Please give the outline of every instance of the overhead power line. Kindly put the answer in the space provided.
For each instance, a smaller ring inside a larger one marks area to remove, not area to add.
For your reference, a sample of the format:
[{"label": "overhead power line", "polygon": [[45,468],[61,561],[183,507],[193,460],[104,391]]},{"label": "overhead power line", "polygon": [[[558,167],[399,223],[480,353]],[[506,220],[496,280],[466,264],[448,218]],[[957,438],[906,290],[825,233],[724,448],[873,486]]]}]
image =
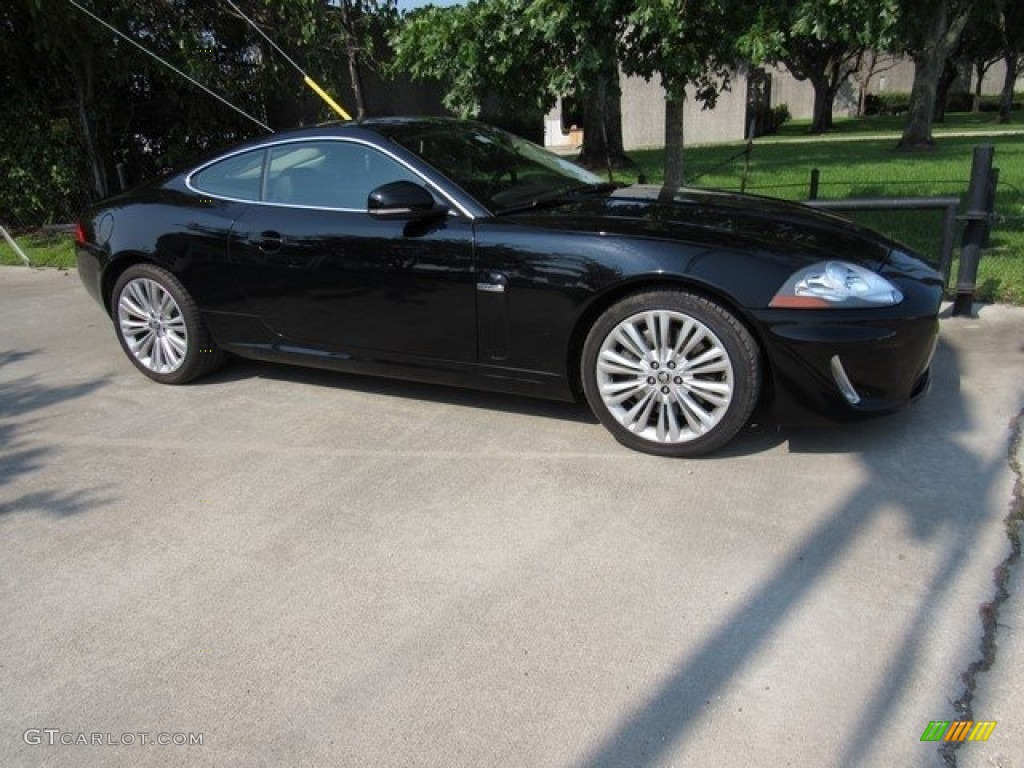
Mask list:
[{"label": "overhead power line", "polygon": [[139,43],[104,20],[75,0],[68,0],[68,2],[119,37],[153,58],[214,98],[270,133],[275,132],[269,126],[246,112],[212,90],[188,75],[155,53],[149,50]]},{"label": "overhead power line", "polygon": [[318,84],[279,46],[249,17],[231,0],[224,1],[261,36],[303,77],[305,84],[309,87],[319,96],[338,114],[345,120],[352,120],[351,116]]}]

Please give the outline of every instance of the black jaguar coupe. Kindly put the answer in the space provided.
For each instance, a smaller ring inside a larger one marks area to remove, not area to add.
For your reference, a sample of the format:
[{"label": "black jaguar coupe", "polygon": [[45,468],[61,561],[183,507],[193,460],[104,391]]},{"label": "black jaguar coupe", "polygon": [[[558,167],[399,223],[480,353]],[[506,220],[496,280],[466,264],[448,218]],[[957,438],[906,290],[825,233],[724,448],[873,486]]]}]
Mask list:
[{"label": "black jaguar coupe", "polygon": [[108,312],[123,350],[141,373],[163,384],[182,384],[214,370],[225,354],[567,400],[582,396],[619,442],[641,451],[668,456],[702,455],[725,444],[743,427],[760,397],[770,398],[781,421],[843,420],[896,410],[927,390],[942,289],[940,274],[902,246],[835,216],[771,199],[706,191],[611,184],[521,139],[480,123],[434,118],[381,118],[279,133],[246,143],[86,210],[78,226],[77,261],[83,284]]}]

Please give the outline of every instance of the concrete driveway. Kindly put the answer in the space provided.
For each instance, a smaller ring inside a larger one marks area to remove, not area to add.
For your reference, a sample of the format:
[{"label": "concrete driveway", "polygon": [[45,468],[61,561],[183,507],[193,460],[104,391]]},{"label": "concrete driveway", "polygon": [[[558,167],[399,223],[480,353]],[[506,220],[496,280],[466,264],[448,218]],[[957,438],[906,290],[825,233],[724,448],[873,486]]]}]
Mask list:
[{"label": "concrete driveway", "polygon": [[[689,461],[652,458],[621,448],[579,407],[239,361],[193,387],[163,388],[138,374],[120,351],[106,317],[86,296],[75,274],[0,267],[0,765],[5,766],[719,766],[1024,766],[1024,720],[1019,667],[1002,668],[1007,640],[1021,644],[1019,594],[996,602],[995,570],[1012,555],[1005,523],[1013,499],[1012,428],[1024,405],[1024,310],[986,306],[977,320],[945,319],[931,396],[904,413],[871,423],[829,430],[781,430],[767,422],[751,427],[721,455]],[[919,741],[930,720],[998,720],[988,743],[967,743],[943,756],[938,745]]]}]

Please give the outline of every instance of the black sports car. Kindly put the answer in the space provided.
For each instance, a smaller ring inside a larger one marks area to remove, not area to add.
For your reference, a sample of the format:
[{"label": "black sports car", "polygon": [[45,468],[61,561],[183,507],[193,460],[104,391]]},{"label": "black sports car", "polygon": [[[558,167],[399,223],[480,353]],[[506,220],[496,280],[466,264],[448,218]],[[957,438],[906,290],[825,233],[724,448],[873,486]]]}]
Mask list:
[{"label": "black sports car", "polygon": [[180,385],[214,369],[226,351],[240,356],[563,399],[583,395],[602,423],[625,445],[651,453],[676,456],[704,454],[726,443],[745,424],[760,396],[770,396],[782,421],[821,417],[838,420],[895,410],[926,391],[937,332],[942,279],[928,264],[899,245],[838,217],[776,200],[708,191],[638,186],[619,188],[515,136],[482,124],[448,119],[385,118],[310,128],[253,140],[86,210],[78,227],[77,267],[87,289],[111,315],[119,341],[133,364],[155,381]]}]

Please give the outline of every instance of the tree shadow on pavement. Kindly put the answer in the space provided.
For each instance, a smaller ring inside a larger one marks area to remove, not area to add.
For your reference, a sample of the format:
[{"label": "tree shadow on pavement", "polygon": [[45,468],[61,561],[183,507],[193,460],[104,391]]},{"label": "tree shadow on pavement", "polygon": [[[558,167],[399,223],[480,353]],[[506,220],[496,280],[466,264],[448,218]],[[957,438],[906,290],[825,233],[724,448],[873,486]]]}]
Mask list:
[{"label": "tree shadow on pavement", "polygon": [[[40,415],[49,407],[84,397],[106,385],[103,379],[66,386],[50,386],[31,375],[12,378],[5,378],[8,367],[40,352],[7,350],[0,352],[0,516],[15,512],[35,511],[56,516],[73,515],[101,504],[106,500],[95,497],[95,490],[79,490],[68,492],[39,487],[47,484],[50,477],[59,479],[62,467],[53,461],[54,449],[31,438],[31,433],[37,428]],[[33,474],[40,476],[41,482],[33,483],[35,489],[19,492],[13,489],[24,477]]]},{"label": "tree shadow on pavement", "polygon": [[936,377],[931,395],[905,414],[852,428],[832,430],[795,430],[788,433],[791,453],[854,452],[870,476],[847,499],[828,501],[828,477],[821,478],[822,504],[836,504],[830,513],[793,547],[756,591],[678,664],[666,681],[645,702],[589,753],[579,766],[593,768],[662,764],[670,751],[675,756],[706,715],[706,704],[722,693],[783,627],[788,619],[848,554],[860,534],[878,518],[896,512],[903,515],[913,538],[942,542],[943,551],[933,572],[921,574],[926,587],[906,631],[885,663],[880,685],[862,706],[858,726],[842,736],[848,740],[836,765],[854,766],[862,763],[870,746],[906,694],[933,616],[945,600],[958,571],[963,568],[988,516],[983,502],[1005,457],[985,463],[957,441],[973,424],[960,390],[957,352],[941,341],[934,368]]}]

